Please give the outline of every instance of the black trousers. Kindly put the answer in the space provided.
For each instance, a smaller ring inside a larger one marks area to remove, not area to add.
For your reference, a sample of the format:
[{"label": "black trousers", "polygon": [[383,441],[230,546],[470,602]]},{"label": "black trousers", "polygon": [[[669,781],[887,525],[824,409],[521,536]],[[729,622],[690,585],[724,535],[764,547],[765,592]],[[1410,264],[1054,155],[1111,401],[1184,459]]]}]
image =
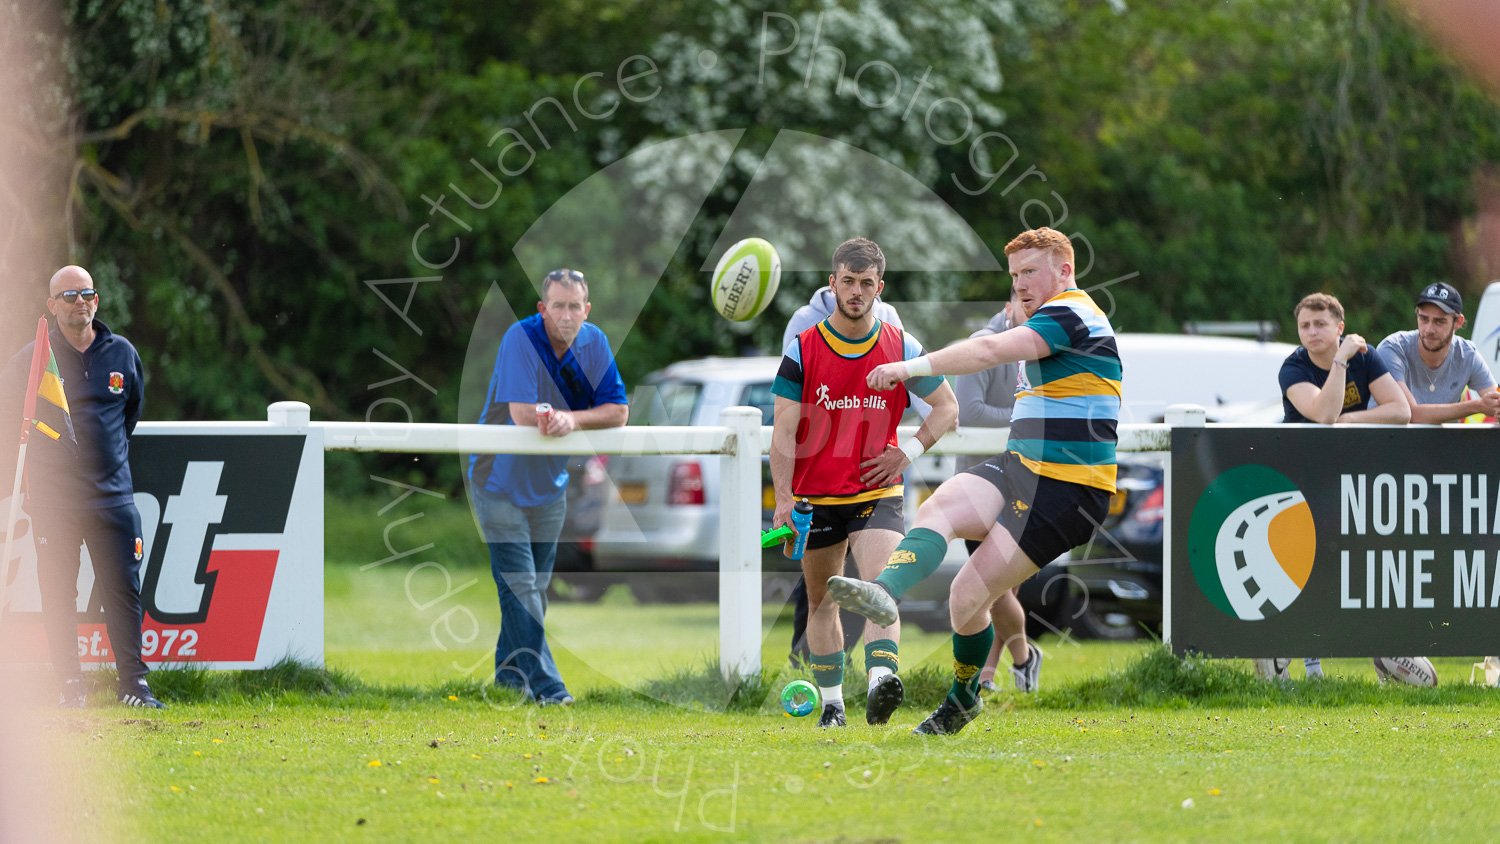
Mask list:
[{"label": "black trousers", "polygon": [[77,636],[77,580],[81,566],[81,547],[87,546],[96,577],[89,608],[103,604],[104,618],[122,689],[131,689],[149,673],[140,655],[143,616],[139,582],[140,559],[135,555],[141,534],[139,515],[134,505],[104,509],[55,510],[38,507],[30,514],[36,540],[40,596],[50,658],[60,678],[81,677]]}]

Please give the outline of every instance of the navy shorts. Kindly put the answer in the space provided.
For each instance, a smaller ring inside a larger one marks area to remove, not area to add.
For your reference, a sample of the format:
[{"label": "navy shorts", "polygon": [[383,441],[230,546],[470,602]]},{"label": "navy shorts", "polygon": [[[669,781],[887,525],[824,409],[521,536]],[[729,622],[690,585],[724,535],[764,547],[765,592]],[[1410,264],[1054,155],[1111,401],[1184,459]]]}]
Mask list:
[{"label": "navy shorts", "polygon": [[1004,497],[1004,507],[996,522],[1008,530],[1020,548],[1038,568],[1044,566],[1071,549],[1088,542],[1107,513],[1110,493],[1098,488],[1039,476],[1026,466],[1014,452],[1008,452],[984,461],[964,471],[990,482]]},{"label": "navy shorts", "polygon": [[818,549],[834,546],[847,539],[850,534],[867,529],[883,529],[901,532],[905,530],[903,499],[902,495],[897,495],[849,504],[814,504],[812,524],[807,543],[807,548]]}]

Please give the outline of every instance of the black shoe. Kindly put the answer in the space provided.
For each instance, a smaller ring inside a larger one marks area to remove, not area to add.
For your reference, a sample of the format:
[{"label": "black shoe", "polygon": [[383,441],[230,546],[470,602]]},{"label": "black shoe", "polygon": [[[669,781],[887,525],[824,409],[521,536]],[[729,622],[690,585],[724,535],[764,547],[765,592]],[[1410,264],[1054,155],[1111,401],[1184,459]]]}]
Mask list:
[{"label": "black shoe", "polygon": [[825,706],[823,712],[817,725],[819,728],[840,727],[847,726],[845,709],[842,705],[830,703]]},{"label": "black shoe", "polygon": [[913,730],[914,734],[929,735],[957,734],[962,728],[975,719],[983,708],[982,701],[976,700],[974,707],[966,708],[949,694],[931,715]]},{"label": "black shoe", "polygon": [[119,702],[128,706],[155,709],[163,709],[168,708],[153,695],[146,683],[143,681],[135,686],[120,690]]},{"label": "black shoe", "polygon": [[1016,690],[1025,693],[1036,693],[1039,689],[1039,676],[1044,655],[1040,649],[1028,643],[1029,657],[1022,667],[1012,666],[1011,670]]},{"label": "black shoe", "polygon": [[868,694],[866,711],[867,723],[871,725],[886,724],[893,713],[904,700],[904,685],[897,675],[891,674],[883,677]]},{"label": "black shoe", "polygon": [[71,679],[65,681],[59,695],[58,707],[66,709],[81,709],[87,707],[87,695],[83,679]]}]

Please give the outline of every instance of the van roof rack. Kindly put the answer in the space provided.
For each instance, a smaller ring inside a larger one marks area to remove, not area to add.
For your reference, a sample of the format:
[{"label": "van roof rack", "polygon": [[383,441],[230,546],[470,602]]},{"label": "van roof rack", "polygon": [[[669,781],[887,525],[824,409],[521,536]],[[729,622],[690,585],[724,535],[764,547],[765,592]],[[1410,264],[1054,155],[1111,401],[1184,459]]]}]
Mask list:
[{"label": "van roof rack", "polygon": [[1187,321],[1182,324],[1183,333],[1195,335],[1236,336],[1252,337],[1263,342],[1274,340],[1280,328],[1276,322],[1267,320],[1251,321]]}]

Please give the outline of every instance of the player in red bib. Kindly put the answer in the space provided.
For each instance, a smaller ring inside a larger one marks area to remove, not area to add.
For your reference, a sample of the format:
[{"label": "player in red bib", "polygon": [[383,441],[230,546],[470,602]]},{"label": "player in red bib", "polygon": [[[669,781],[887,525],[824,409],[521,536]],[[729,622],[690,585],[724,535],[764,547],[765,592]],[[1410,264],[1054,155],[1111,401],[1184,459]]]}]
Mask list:
[{"label": "player in red bib", "polygon": [[[771,466],[776,499],[773,527],[789,523],[794,500],[805,498],[815,507],[802,565],[809,598],[808,640],[813,671],[825,705],[819,727],[842,726],[846,723],[843,695],[843,635],[836,606],[827,601],[827,578],[842,571],[846,554],[851,548],[862,577],[878,574],[904,531],[902,472],[944,434],[956,427],[957,401],[950,387],[939,377],[912,379],[907,391],[879,392],[868,387],[867,374],[880,364],[907,360],[925,354],[920,343],[900,329],[874,317],[872,307],[884,288],[885,259],[877,244],[855,237],[835,250],[829,284],[838,306],[827,319],[800,333],[788,344],[773,388],[776,400]],[[869,687],[866,714],[869,724],[885,723],[905,695],[897,673],[899,621],[887,627],[866,623],[864,634]],[[923,397],[933,410],[913,439],[898,444],[897,427],[909,403],[909,393]]]}]

